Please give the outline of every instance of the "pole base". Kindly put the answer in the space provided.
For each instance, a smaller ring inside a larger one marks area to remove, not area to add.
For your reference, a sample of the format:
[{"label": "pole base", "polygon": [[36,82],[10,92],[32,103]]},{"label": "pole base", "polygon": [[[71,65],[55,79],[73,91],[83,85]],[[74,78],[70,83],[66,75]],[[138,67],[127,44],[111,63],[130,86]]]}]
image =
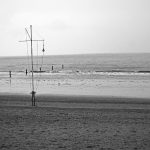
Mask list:
[{"label": "pole base", "polygon": [[36,106],[35,101],[35,96],[36,92],[34,91],[31,92],[32,96],[32,106]]}]

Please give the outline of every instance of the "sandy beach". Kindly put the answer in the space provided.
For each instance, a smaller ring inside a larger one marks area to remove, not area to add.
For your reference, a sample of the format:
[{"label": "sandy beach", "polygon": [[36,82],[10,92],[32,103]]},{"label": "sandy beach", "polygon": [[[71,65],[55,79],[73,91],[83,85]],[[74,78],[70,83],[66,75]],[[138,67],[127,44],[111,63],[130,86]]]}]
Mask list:
[{"label": "sandy beach", "polygon": [[0,50],[0,150],[150,150],[150,0],[54,0],[20,0],[9,0],[1,1],[0,6]]},{"label": "sandy beach", "polygon": [[0,149],[21,150],[19,149],[28,150],[35,149],[39,150],[43,149],[47,150],[52,149],[59,149],[68,150],[72,149],[76,150],[79,149],[86,150],[84,149],[105,150],[118,150],[122,149],[129,150],[149,150],[150,148],[150,99],[142,98],[109,97],[91,96],[48,95],[37,95],[36,100],[37,107],[31,107],[31,99],[30,95],[9,94],[4,93],[0,95],[0,143]]}]

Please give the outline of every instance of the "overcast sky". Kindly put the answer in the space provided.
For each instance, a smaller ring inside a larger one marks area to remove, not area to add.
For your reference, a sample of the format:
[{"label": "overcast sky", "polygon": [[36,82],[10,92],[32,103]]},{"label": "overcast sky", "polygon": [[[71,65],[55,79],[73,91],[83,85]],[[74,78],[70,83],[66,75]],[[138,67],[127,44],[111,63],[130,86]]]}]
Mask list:
[{"label": "overcast sky", "polygon": [[[24,40],[26,38],[25,33],[25,28],[29,28],[30,25],[33,25],[33,35],[34,39],[45,39],[46,41],[45,45],[46,55],[61,54],[95,53],[138,52],[150,52],[150,0],[0,0],[0,56],[26,55],[26,44],[17,42],[20,40]],[[37,42],[34,45],[34,52],[35,54]],[[41,51],[41,45],[39,42],[39,51]]]}]

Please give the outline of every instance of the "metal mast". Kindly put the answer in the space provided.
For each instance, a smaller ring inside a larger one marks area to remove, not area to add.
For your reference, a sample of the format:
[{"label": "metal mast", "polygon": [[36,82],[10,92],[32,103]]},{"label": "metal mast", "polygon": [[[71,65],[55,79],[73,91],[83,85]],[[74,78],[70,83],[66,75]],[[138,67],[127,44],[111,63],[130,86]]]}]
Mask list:
[{"label": "metal mast", "polygon": [[[20,42],[28,42],[29,41],[31,44],[31,66],[32,72],[31,70],[32,74],[32,93],[31,91],[32,99],[32,106],[36,106],[35,101],[35,93],[36,95],[34,84],[34,68],[33,53],[33,41],[43,41],[43,44],[44,42],[44,40],[33,40],[32,31],[32,25],[30,25],[30,35],[27,29],[25,27],[26,33],[27,33],[30,40],[19,41]],[[43,50],[42,50],[44,53],[45,49],[44,51],[44,43],[43,45]]]},{"label": "metal mast", "polygon": [[33,60],[33,53],[32,40],[32,25],[30,25],[30,30],[31,34],[30,32],[31,36],[30,38],[31,44],[31,59],[32,73],[32,93],[31,91],[32,97],[32,106],[35,106],[35,94],[36,92],[34,90],[34,73]]}]

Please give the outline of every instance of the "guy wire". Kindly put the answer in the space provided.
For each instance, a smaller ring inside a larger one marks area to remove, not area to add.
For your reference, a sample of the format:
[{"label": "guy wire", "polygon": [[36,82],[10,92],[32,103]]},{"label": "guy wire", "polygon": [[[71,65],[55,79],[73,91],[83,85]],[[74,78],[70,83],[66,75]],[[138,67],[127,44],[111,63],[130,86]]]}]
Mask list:
[{"label": "guy wire", "polygon": [[[39,69],[38,60],[38,40],[37,42],[37,46],[36,44],[37,48],[37,59],[36,57],[37,61],[37,65],[36,63],[37,69],[37,74],[38,74]],[[36,87],[36,91],[38,86],[39,81],[38,76],[37,76],[36,85],[35,89]]]}]

